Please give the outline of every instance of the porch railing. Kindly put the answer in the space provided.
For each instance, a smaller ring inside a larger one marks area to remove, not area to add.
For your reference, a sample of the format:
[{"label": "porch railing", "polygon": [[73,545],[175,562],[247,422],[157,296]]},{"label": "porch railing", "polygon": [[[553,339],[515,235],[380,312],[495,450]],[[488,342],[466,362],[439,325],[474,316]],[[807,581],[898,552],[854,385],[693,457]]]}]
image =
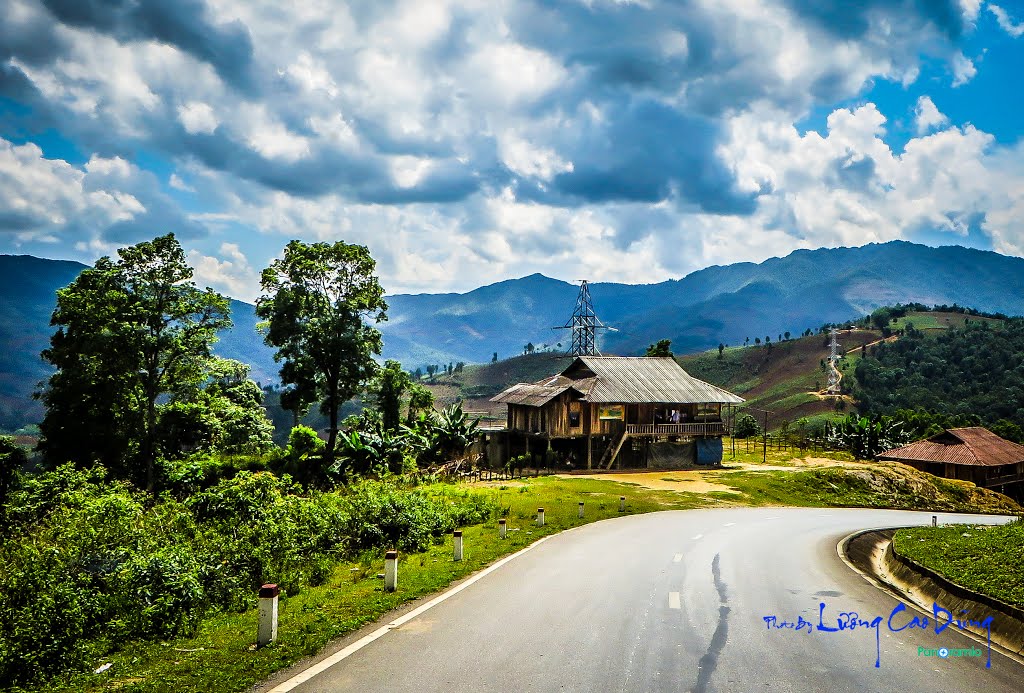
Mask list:
[{"label": "porch railing", "polygon": [[668,435],[707,436],[717,436],[725,434],[725,424],[721,422],[705,422],[700,423],[658,424],[626,424],[626,431],[627,435],[649,435],[653,436]]}]

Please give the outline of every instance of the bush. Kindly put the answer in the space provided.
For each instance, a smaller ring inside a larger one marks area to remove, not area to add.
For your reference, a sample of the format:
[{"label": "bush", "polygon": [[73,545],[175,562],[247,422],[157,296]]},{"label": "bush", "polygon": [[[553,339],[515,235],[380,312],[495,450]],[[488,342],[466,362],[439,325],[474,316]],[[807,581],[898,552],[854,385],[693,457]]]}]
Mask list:
[{"label": "bush", "polygon": [[203,475],[216,465],[195,460],[174,467],[180,483],[212,484],[182,501],[167,492],[155,499],[121,482],[107,482],[103,470],[80,471],[67,464],[52,472],[26,477],[11,495],[9,529],[0,539],[0,687],[29,686],[64,670],[92,665],[116,642],[131,638],[168,638],[191,633],[212,609],[252,609],[259,584],[276,581],[288,594],[327,581],[339,559],[370,549],[421,550],[454,528],[484,521],[496,512],[487,496],[453,488],[440,491],[410,490],[394,482],[364,481],[340,492],[307,494],[287,476],[245,471],[220,481]]},{"label": "bush", "polygon": [[746,438],[756,436],[760,434],[761,430],[760,426],[755,418],[750,414],[744,413],[737,417],[734,429],[734,436],[737,438]]}]

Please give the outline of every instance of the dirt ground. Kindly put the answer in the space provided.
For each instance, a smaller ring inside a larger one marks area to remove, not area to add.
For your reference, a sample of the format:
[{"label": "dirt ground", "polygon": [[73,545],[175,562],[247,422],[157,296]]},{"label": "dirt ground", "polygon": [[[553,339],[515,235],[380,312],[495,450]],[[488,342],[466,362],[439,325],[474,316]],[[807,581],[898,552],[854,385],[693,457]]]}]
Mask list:
[{"label": "dirt ground", "polygon": [[[871,464],[817,457],[794,458],[788,465],[749,463],[723,460],[723,467],[704,470],[664,470],[587,474],[584,478],[630,483],[656,490],[666,490],[699,493],[716,492],[736,492],[733,488],[716,480],[717,473],[723,471],[794,471],[803,469],[840,466],[860,469]],[[556,475],[563,478],[578,478],[582,475]]]}]

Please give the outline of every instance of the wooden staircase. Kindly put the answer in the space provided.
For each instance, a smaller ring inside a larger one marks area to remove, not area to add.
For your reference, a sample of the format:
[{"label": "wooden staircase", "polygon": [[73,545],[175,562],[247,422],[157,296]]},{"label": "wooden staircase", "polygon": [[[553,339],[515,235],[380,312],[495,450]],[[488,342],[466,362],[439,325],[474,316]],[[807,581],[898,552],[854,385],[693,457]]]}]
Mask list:
[{"label": "wooden staircase", "polygon": [[611,468],[621,448],[628,436],[627,430],[624,427],[611,442],[606,449],[598,465],[598,468],[612,469]]}]

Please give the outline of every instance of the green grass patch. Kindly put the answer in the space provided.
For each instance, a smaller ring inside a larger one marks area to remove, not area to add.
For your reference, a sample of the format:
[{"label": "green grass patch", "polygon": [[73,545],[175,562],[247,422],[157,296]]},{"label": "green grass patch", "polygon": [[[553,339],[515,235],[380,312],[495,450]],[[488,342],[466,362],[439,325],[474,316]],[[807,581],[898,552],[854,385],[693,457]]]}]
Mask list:
[{"label": "green grass patch", "polygon": [[960,525],[944,527],[927,527],[899,530],[894,537],[894,547],[900,554],[917,562],[959,585],[1024,609],[1024,581],[1020,578],[1024,571],[1024,521],[1019,519],[1006,525],[989,526]]},{"label": "green grass patch", "polygon": [[[372,622],[403,603],[435,592],[546,535],[602,519],[659,510],[704,507],[717,504],[703,495],[653,490],[606,481],[578,478],[543,477],[524,481],[522,487],[475,485],[472,491],[487,494],[497,507],[497,515],[507,518],[510,530],[507,540],[498,539],[496,520],[464,528],[465,561],[453,563],[451,535],[424,551],[400,554],[398,592],[385,594],[382,581],[375,576],[383,571],[383,551],[368,551],[358,560],[336,564],[326,584],[285,595],[279,603],[279,641],[256,651],[256,598],[253,594],[253,608],[243,613],[218,612],[204,619],[194,637],[120,643],[110,652],[99,657],[89,666],[112,665],[106,672],[66,674],[30,690],[57,692],[115,690],[136,693],[242,691],[268,678],[272,673],[322,650],[331,640]],[[467,487],[437,484],[423,488],[432,495],[447,496],[464,493]],[[535,527],[536,510],[545,507],[546,526]],[[619,513],[619,496],[627,496],[626,513]],[[577,518],[578,502],[585,501],[585,518]]]}]

